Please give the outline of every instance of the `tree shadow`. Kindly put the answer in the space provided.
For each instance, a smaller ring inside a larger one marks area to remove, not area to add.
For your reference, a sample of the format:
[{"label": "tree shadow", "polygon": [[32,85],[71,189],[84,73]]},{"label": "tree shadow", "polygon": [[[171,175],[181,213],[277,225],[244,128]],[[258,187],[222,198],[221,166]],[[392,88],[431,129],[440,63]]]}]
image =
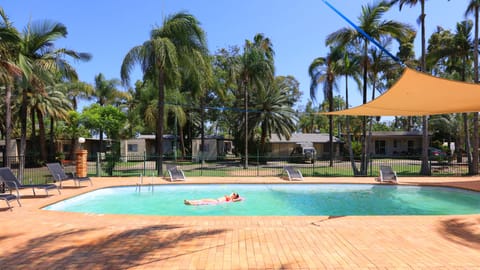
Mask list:
[{"label": "tree shadow", "polygon": [[478,229],[480,226],[480,219],[476,220],[472,218],[451,218],[441,222],[441,228],[437,231],[447,239],[458,244],[472,248],[480,249],[480,230]]},{"label": "tree shadow", "polygon": [[154,225],[110,234],[106,233],[88,242],[81,238],[90,233],[97,234],[97,229],[76,229],[53,233],[40,237],[31,240],[11,253],[6,252],[0,260],[1,266],[8,269],[124,269],[167,259],[201,251],[204,247],[182,249],[183,254],[173,253],[169,249],[196,239],[222,233],[226,230],[203,230],[199,231],[181,230],[180,226],[166,225]]}]

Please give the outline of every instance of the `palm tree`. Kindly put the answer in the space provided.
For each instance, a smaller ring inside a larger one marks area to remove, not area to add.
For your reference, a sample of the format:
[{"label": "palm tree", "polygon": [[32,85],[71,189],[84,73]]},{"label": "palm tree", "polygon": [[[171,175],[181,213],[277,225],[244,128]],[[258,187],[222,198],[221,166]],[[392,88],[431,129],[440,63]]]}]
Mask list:
[{"label": "palm tree", "polygon": [[22,68],[18,65],[18,49],[21,39],[19,32],[13,27],[3,9],[0,6],[0,16],[4,22],[0,22],[0,82],[2,82],[5,87],[5,151],[3,152],[4,162],[4,166],[8,166],[10,165],[8,157],[10,156],[12,125],[12,114],[11,103],[12,89],[15,81],[23,72]]},{"label": "palm tree", "polygon": [[[359,27],[372,38],[376,40],[380,40],[384,37],[392,37],[398,40],[404,39],[406,36],[410,36],[413,30],[409,25],[390,20],[381,20],[381,18],[390,8],[392,4],[386,1],[382,1],[373,5],[363,6],[361,15],[359,18]],[[363,99],[363,104],[367,103],[367,90],[368,68],[369,63],[368,59],[369,39],[355,29],[351,28],[343,28],[328,35],[326,41],[326,45],[345,46],[348,44],[363,46],[362,50],[363,58],[361,65],[363,69],[363,89],[362,93]],[[360,173],[365,176],[367,172],[366,141],[366,117],[364,117],[362,125],[362,145],[361,166]]]},{"label": "palm tree", "polygon": [[[30,100],[32,115],[36,115],[38,119],[39,129],[39,136],[38,141],[40,150],[40,154],[41,160],[47,160],[46,134],[45,121],[45,116],[50,116],[51,126],[54,120],[61,120],[65,119],[68,113],[71,109],[71,105],[69,101],[65,96],[63,92],[59,90],[53,86],[46,88],[46,94],[41,94],[37,92],[32,95]],[[52,132],[53,127],[51,127]],[[50,153],[53,155],[54,153]]]},{"label": "palm tree", "polygon": [[249,92],[254,93],[257,91],[264,90],[268,84],[274,80],[274,63],[273,59],[274,53],[272,44],[270,40],[261,34],[256,34],[253,42],[248,40],[245,42],[243,54],[233,60],[228,67],[229,80],[236,81],[240,95],[237,97],[240,101],[243,93],[243,100],[245,111],[244,117],[241,123],[241,130],[239,133],[241,137],[245,139],[244,143],[245,147],[244,151],[245,155],[244,168],[248,168],[248,142],[251,137],[253,129],[249,129],[249,96]]},{"label": "palm tree", "polygon": [[78,79],[76,72],[72,66],[67,62],[67,57],[78,60],[88,60],[92,57],[86,53],[81,53],[63,48],[56,49],[53,45],[56,40],[67,35],[67,29],[63,24],[47,21],[43,21],[35,23],[29,23],[22,35],[21,45],[17,54],[23,58],[18,62],[26,63],[31,69],[24,73],[19,85],[21,90],[21,104],[20,108],[21,130],[20,154],[21,161],[20,163],[19,178],[23,180],[23,171],[26,148],[27,121],[28,107],[30,101],[30,97],[34,92],[46,93],[46,88],[54,83],[59,72],[63,77],[68,78]]},{"label": "palm tree", "polygon": [[[457,23],[455,35],[445,35],[441,33],[434,33],[440,35],[444,39],[437,40],[444,46],[430,46],[429,54],[427,59],[429,63],[436,63],[445,58],[447,65],[446,70],[449,74],[455,73],[460,75],[460,81],[469,81],[472,63],[472,54],[473,42],[471,36],[471,32],[473,27],[473,23],[470,20]],[[467,113],[463,113],[465,140],[465,150],[467,154],[469,169],[469,174],[474,174],[472,158],[472,151],[470,141]]]},{"label": "palm tree", "polygon": [[[313,100],[315,100],[316,90],[319,84],[323,84],[323,88],[324,100],[328,101],[329,107],[329,112],[334,112],[333,95],[333,89],[336,84],[336,74],[334,71],[336,62],[342,59],[341,51],[341,47],[330,47],[330,51],[327,57],[320,57],[313,60],[309,67],[309,74],[311,78],[310,89],[310,95]],[[329,114],[329,141],[330,167],[333,167],[333,116]]]},{"label": "palm tree", "polygon": [[[117,106],[122,103],[122,99],[128,99],[128,93],[122,92],[116,88],[120,85],[120,81],[116,79],[107,80],[102,73],[95,76],[94,87],[95,90],[93,95],[97,98],[97,102],[100,106],[113,105]],[[100,153],[104,151],[103,146],[103,140],[104,134],[103,130],[100,130],[99,133],[100,149]]]},{"label": "palm tree", "polygon": [[[479,82],[479,72],[478,67],[479,63],[478,59],[479,41],[478,42],[479,36],[479,18],[480,0],[471,0],[467,8],[465,16],[466,15],[474,13],[474,22],[475,28],[473,53],[474,61],[474,82],[477,83]],[[478,153],[479,145],[479,116],[478,112],[473,112],[473,149],[474,149],[472,157],[473,158],[472,171],[471,173],[475,175],[479,173],[479,151]]]},{"label": "palm tree", "polygon": [[[345,109],[349,109],[349,91],[348,82],[350,76],[356,83],[359,89],[361,89],[361,81],[359,77],[360,73],[359,64],[361,59],[353,53],[349,52],[347,48],[342,49],[343,56],[341,60],[337,61],[335,68],[335,72],[339,75],[343,75],[345,82]],[[346,121],[345,121],[347,141],[350,161],[353,173],[356,177],[359,173],[355,163],[352,145],[352,140],[350,134],[350,116],[346,116]]]},{"label": "palm tree", "polygon": [[[421,65],[420,67],[422,72],[426,72],[426,45],[425,22],[425,16],[426,18],[425,9],[425,0],[393,0],[392,3],[393,4],[399,3],[399,9],[401,10],[404,5],[408,5],[412,7],[420,3],[421,7],[421,11],[420,15],[418,19],[421,25]],[[425,175],[430,175],[431,173],[428,163],[429,162],[428,153],[429,140],[428,135],[428,120],[427,116],[423,116],[422,119],[423,130],[422,137],[422,158],[420,174]]]},{"label": "palm tree", "polygon": [[181,71],[195,71],[197,67],[206,65],[204,56],[208,54],[204,31],[200,27],[199,23],[195,17],[189,14],[183,13],[177,13],[165,19],[161,28],[152,29],[149,40],[131,49],[124,58],[121,69],[121,77],[124,84],[129,84],[130,74],[135,64],[139,63],[142,69],[145,78],[153,81],[158,90],[156,125],[157,173],[162,176],[163,156],[163,137],[164,113],[165,89],[174,89],[179,86],[181,79]]},{"label": "palm tree", "polygon": [[264,157],[265,153],[266,140],[271,137],[271,135],[275,133],[286,138],[290,138],[291,134],[295,129],[295,125],[297,118],[295,112],[290,105],[288,92],[289,88],[275,80],[264,88],[257,90],[252,96],[252,103],[255,109],[255,111],[250,114],[249,122],[252,123],[252,127],[259,127],[261,132],[260,139],[260,155]]}]

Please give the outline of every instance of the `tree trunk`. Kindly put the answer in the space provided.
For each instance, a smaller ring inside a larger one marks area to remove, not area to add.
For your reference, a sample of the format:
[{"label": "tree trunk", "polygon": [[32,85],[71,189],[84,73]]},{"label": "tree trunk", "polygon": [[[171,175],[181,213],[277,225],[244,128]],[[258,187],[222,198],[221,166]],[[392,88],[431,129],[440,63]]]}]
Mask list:
[{"label": "tree trunk", "polygon": [[10,157],[12,153],[10,153],[11,144],[10,139],[11,141],[12,127],[12,120],[11,99],[12,89],[9,84],[7,84],[5,96],[5,150],[3,154],[4,154],[4,162],[3,166],[10,167],[10,161],[9,157]]},{"label": "tree trunk", "polygon": [[165,80],[163,71],[159,71],[158,86],[159,86],[157,107],[158,109],[157,117],[156,136],[156,153],[157,157],[156,161],[157,173],[158,177],[163,175],[163,136],[164,114],[164,108],[165,86]]},{"label": "tree trunk", "polygon": [[244,169],[248,169],[248,93],[246,84],[246,82],[244,86],[245,104],[245,158]]},{"label": "tree trunk", "polygon": [[[354,176],[358,176],[359,172],[357,168],[355,163],[353,150],[351,137],[350,134],[350,120],[349,116],[346,116],[346,129],[348,146],[350,162]],[[349,108],[349,104],[348,85],[348,77],[346,74],[345,79],[346,91],[345,95],[346,99],[346,106],[345,110]]]},{"label": "tree trunk", "polygon": [[471,175],[473,174],[472,158],[471,145],[469,132],[468,121],[468,117],[467,113],[462,113],[463,121],[463,125],[465,136],[465,152],[467,156],[468,168],[468,174]]},{"label": "tree trunk", "polygon": [[[479,172],[479,150],[478,152],[479,146],[479,116],[478,112],[473,112],[473,143],[472,148],[473,146],[472,165],[472,174],[476,176]],[[475,8],[475,27],[474,50],[474,83],[478,83],[479,79],[478,70],[478,50],[479,44],[478,40],[479,30],[479,7],[478,4]]]},{"label": "tree trunk", "polygon": [[18,178],[21,183],[24,183],[24,178],[23,180],[25,164],[26,144],[27,138],[26,140],[27,132],[27,109],[28,99],[27,92],[25,89],[22,94],[22,101],[20,110],[21,132],[20,146],[19,157],[20,155],[19,165]]},{"label": "tree trunk", "polygon": [[46,139],[46,136],[45,127],[43,114],[38,110],[36,110],[38,116],[39,130],[39,143],[41,159],[43,162],[47,161]]},{"label": "tree trunk", "polygon": [[[430,168],[428,164],[428,148],[429,144],[428,129],[428,121],[427,116],[423,116],[422,119],[423,128],[422,139],[422,157],[420,175],[430,175],[431,173]],[[421,14],[420,18],[421,22],[421,39],[422,47],[421,64],[422,72],[426,72],[426,47],[425,24],[425,0],[421,0]]]},{"label": "tree trunk", "polygon": [[200,111],[201,119],[201,139],[200,152],[201,164],[204,165],[205,163],[205,152],[204,154],[205,146],[205,142],[204,123],[205,121],[204,116],[205,118],[204,109],[204,100],[205,99],[201,98],[201,113]]},{"label": "tree trunk", "polygon": [[179,128],[180,144],[182,156],[182,159],[185,160],[186,158],[185,142],[184,137],[184,131],[182,126],[180,125],[179,124]]},{"label": "tree trunk", "polygon": [[50,117],[50,125],[49,144],[49,154],[50,152],[49,158],[49,162],[51,162],[55,160],[56,152],[54,138],[54,132],[55,122],[53,118],[54,117]]},{"label": "tree trunk", "polygon": [[[362,149],[361,156],[361,162],[360,173],[363,177],[367,175],[367,157],[366,140],[367,136],[366,135],[367,129],[366,124],[367,126],[367,117],[363,115],[362,120],[362,125],[361,148]],[[367,90],[368,68],[368,43],[369,42],[365,41],[364,47],[363,80],[363,93],[362,91],[363,99],[363,104],[367,104]]]}]

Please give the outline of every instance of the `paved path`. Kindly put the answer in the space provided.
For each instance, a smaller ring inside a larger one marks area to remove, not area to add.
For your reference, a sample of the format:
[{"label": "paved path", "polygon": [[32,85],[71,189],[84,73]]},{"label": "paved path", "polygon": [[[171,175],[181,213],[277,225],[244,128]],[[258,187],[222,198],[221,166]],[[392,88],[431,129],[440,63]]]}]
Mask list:
[{"label": "paved path", "polygon": [[[65,186],[61,195],[55,194],[45,198],[23,197],[21,207],[15,206],[12,212],[3,208],[0,212],[0,269],[320,269],[480,269],[480,215],[442,216],[418,216],[330,217],[326,216],[296,217],[170,217],[115,215],[96,215],[39,210],[43,206],[71,196],[106,186],[136,184],[139,178],[95,178],[93,187],[74,188]],[[460,186],[480,191],[480,177],[463,178],[401,178],[402,183]],[[250,178],[199,178],[189,179],[187,183],[223,182],[234,183],[256,182],[275,183],[286,183],[281,179],[274,177]],[[372,178],[307,178],[304,182],[373,183]],[[159,178],[144,178],[144,182],[169,183]],[[30,190],[23,190],[22,194],[31,194]]]}]

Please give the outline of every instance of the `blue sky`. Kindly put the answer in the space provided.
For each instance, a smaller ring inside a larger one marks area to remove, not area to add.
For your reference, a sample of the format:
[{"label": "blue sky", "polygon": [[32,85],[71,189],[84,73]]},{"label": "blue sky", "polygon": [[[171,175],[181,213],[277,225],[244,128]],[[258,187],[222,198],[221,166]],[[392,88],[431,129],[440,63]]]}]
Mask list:
[{"label": "blue sky", "polygon": [[[75,1],[53,0],[42,1],[34,0],[5,0],[1,5],[17,29],[23,29],[28,22],[46,19],[63,23],[69,31],[67,38],[59,41],[58,46],[93,54],[92,61],[75,64],[81,80],[92,83],[96,74],[103,73],[107,79],[120,78],[120,67],[124,57],[131,48],[141,44],[149,38],[150,30],[162,24],[164,17],[177,12],[183,11],[193,14],[200,22],[207,35],[208,46],[212,53],[221,48],[235,45],[242,46],[247,38],[251,40],[256,33],[262,33],[272,40],[275,52],[276,75],[293,75],[300,83],[300,89],[303,93],[301,103],[303,108],[309,98],[309,84],[308,67],[314,58],[326,55],[328,51],[325,45],[325,37],[330,33],[349,25],[320,0],[243,0],[239,1],[219,0],[146,0],[142,1],[110,0],[91,0]],[[454,30],[456,22],[464,20],[464,14],[469,0],[426,0],[427,38],[440,25],[445,28]],[[374,2],[357,0],[328,0],[335,7],[354,22],[358,21],[362,6]],[[406,6],[400,13],[397,6],[390,10],[384,18],[391,19],[410,24],[420,31],[416,21],[420,10],[420,5],[412,8]],[[357,92],[351,99],[352,106],[360,105],[362,97]],[[416,41],[416,52],[420,54],[420,37],[418,33]],[[132,82],[141,77],[138,70],[133,75]],[[323,97],[321,91],[317,95],[317,100],[321,101]]]}]

